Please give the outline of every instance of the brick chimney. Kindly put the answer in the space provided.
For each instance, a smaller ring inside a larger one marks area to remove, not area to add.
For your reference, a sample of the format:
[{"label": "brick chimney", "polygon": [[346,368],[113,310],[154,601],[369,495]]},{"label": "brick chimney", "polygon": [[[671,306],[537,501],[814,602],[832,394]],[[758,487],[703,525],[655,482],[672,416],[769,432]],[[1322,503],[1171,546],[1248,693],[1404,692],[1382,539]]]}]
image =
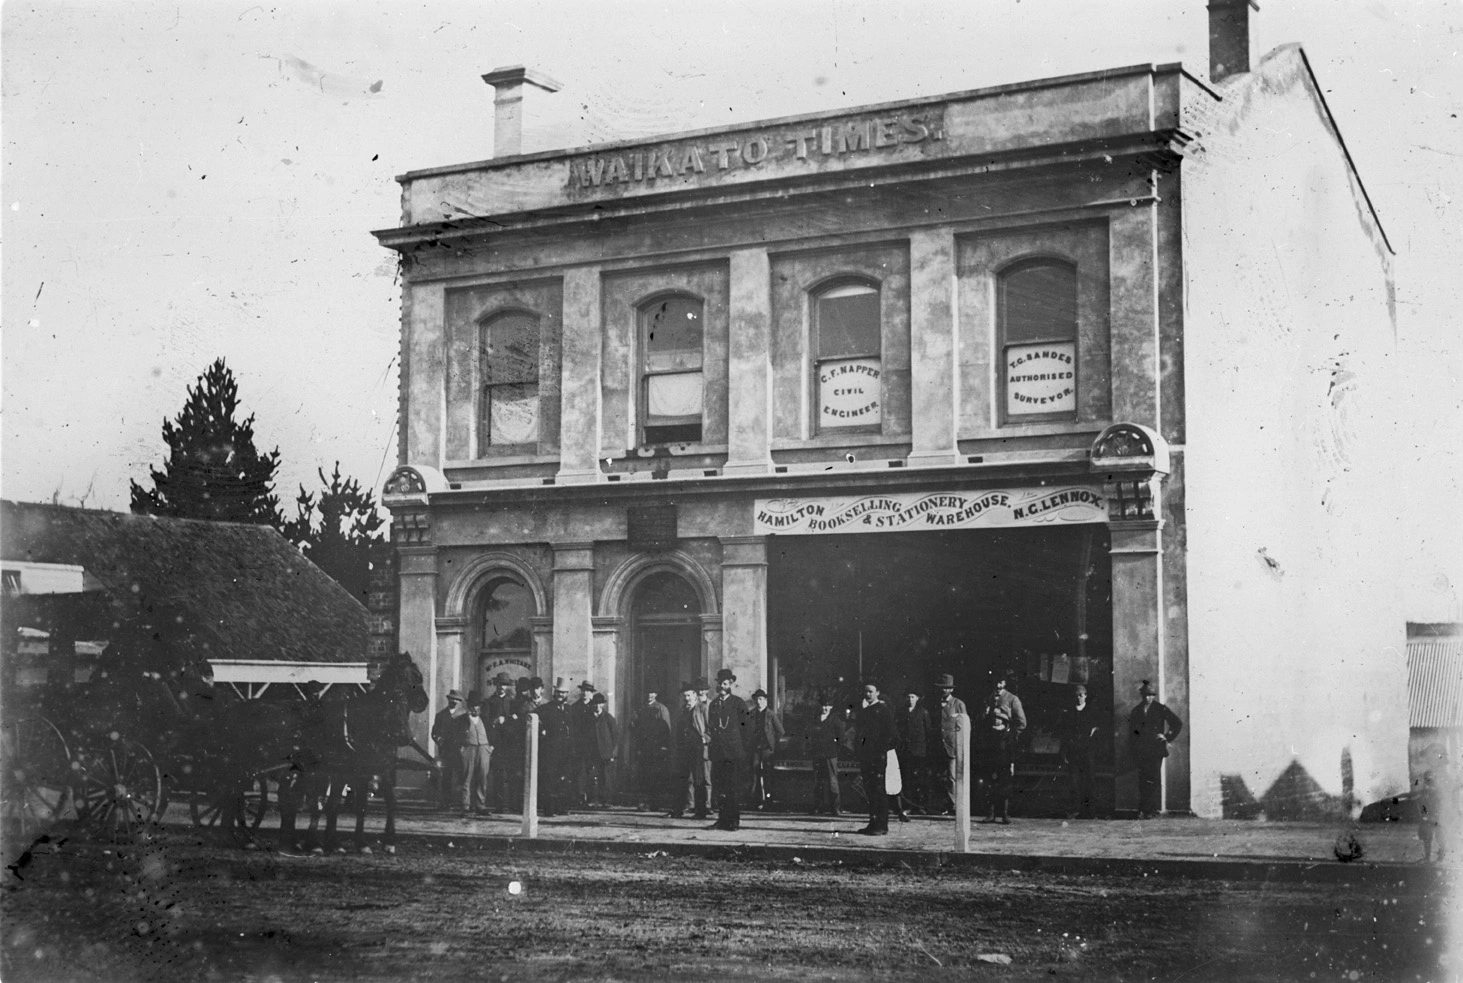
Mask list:
[{"label": "brick chimney", "polygon": [[523,109],[525,85],[534,86],[550,93],[558,91],[562,86],[555,80],[542,73],[518,65],[497,68],[482,76],[483,80],[495,88],[494,158],[522,154]]},{"label": "brick chimney", "polygon": [[1231,76],[1250,72],[1251,24],[1251,11],[1259,12],[1258,0],[1208,0],[1209,29],[1210,83],[1218,83]]}]

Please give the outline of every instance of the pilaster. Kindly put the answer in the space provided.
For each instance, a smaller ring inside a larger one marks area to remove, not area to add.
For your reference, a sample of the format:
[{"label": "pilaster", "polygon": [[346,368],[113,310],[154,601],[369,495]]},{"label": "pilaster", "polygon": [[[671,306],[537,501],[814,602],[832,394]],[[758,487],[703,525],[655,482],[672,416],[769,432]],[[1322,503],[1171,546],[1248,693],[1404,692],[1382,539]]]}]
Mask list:
[{"label": "pilaster", "polygon": [[552,627],[552,657],[543,678],[552,686],[553,677],[564,676],[572,687],[590,678],[593,649],[593,543],[557,543],[552,545],[554,552],[553,582],[554,612]]},{"label": "pilaster", "polygon": [[581,267],[568,270],[564,277],[563,290],[560,463],[557,481],[562,484],[591,483],[598,480],[601,474],[598,461],[602,424],[602,392],[601,388],[603,328],[600,268]]},{"label": "pilaster", "polygon": [[952,233],[940,230],[915,231],[910,238],[912,449],[908,459],[910,464],[948,465],[959,461],[956,438],[959,398],[959,374],[956,367],[956,281],[955,241]]},{"label": "pilaster", "polygon": [[736,250],[730,257],[730,313],[728,391],[730,395],[728,422],[728,457],[723,474],[765,474],[771,471],[771,425],[772,417],[770,264],[766,248]]},{"label": "pilaster", "polygon": [[[1113,735],[1116,769],[1115,807],[1120,811],[1135,811],[1138,806],[1136,771],[1129,749],[1128,714],[1139,700],[1138,689],[1145,678],[1158,687],[1161,701],[1164,690],[1161,524],[1157,519],[1110,523],[1112,580],[1114,731]],[[1166,767],[1165,787],[1168,783],[1170,768]]]},{"label": "pilaster", "polygon": [[766,536],[723,538],[722,580],[723,594],[722,649],[718,667],[730,668],[737,674],[739,687],[746,691],[767,687],[768,678],[767,655],[767,559]]}]

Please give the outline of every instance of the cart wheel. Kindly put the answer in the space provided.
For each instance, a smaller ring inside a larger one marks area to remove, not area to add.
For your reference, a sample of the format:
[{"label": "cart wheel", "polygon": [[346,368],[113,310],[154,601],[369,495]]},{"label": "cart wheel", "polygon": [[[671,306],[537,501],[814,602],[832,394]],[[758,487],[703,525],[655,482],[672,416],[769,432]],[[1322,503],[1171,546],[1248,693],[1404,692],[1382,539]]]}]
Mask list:
[{"label": "cart wheel", "polygon": [[[190,800],[190,813],[194,827],[211,828],[219,824],[228,803],[228,795],[239,793],[208,791],[195,791]],[[242,818],[242,824],[252,831],[260,827],[268,808],[269,797],[267,779],[260,777],[251,782],[246,792],[239,796],[238,813]]]},{"label": "cart wheel", "polygon": [[6,826],[18,829],[19,835],[27,841],[46,829],[73,808],[75,776],[69,750],[60,731],[45,718],[33,717],[10,723],[0,733],[0,766],[3,770],[4,783],[0,805]]},{"label": "cart wheel", "polygon": [[145,747],[129,739],[120,738],[109,741],[107,746],[87,756],[82,763],[80,793],[77,804],[78,817],[95,831],[121,835],[133,834],[143,825],[159,818],[166,803],[162,773]]}]

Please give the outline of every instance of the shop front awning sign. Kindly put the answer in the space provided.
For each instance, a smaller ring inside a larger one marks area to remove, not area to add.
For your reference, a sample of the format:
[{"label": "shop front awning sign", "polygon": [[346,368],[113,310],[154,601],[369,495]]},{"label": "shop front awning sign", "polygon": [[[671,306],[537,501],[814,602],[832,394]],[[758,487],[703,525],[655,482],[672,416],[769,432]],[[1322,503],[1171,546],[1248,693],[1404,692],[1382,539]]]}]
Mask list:
[{"label": "shop front awning sign", "polygon": [[1073,524],[1106,522],[1109,516],[1102,490],[1087,486],[1068,486],[1055,488],[1009,489],[928,493],[899,493],[878,495],[757,499],[754,506],[754,535],[790,535],[931,531],[953,529],[1061,526]]}]

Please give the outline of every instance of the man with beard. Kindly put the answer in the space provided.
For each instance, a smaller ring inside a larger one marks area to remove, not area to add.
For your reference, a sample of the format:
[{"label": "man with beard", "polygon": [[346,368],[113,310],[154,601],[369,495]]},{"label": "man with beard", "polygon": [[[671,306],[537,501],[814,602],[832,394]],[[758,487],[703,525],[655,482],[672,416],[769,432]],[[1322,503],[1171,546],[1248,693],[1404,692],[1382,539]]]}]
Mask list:
[{"label": "man with beard", "polygon": [[[673,725],[675,763],[670,818],[682,818],[686,809],[694,809],[694,819],[703,820],[708,817],[710,770],[708,746],[709,740],[706,709],[698,698],[696,683],[682,683],[683,704]],[[684,798],[680,789],[682,780],[685,784]]]},{"label": "man with beard", "polygon": [[631,734],[635,757],[637,793],[637,808],[642,811],[658,811],[670,770],[670,753],[672,737],[671,719],[668,708],[658,700],[658,693],[652,691],[647,694],[647,703],[638,708],[631,719]]},{"label": "man with beard", "polygon": [[711,781],[717,804],[718,820],[711,828],[737,832],[740,825],[741,764],[746,757],[749,745],[749,717],[745,702],[731,692],[737,677],[731,670],[725,667],[717,672],[718,695],[710,702],[707,717],[710,740]]},{"label": "man with beard", "polygon": [[546,817],[567,815],[571,768],[575,757],[574,734],[568,698],[569,694],[567,681],[561,676],[555,682],[551,703],[539,709],[540,764],[539,773],[539,812]]},{"label": "man with beard", "polygon": [[856,750],[860,765],[860,771],[869,808],[869,821],[866,827],[857,831],[861,835],[888,835],[889,796],[886,792],[886,770],[889,751],[895,748],[897,737],[892,711],[881,699],[878,685],[870,681],[865,683],[863,703],[855,715]]},{"label": "man with beard", "polygon": [[510,776],[511,760],[515,754],[522,756],[521,723],[514,718],[513,679],[505,672],[500,671],[494,678],[495,692],[483,702],[482,716],[488,727],[490,742],[495,750],[489,777],[489,796],[493,809],[507,811],[513,808],[510,796]]}]

